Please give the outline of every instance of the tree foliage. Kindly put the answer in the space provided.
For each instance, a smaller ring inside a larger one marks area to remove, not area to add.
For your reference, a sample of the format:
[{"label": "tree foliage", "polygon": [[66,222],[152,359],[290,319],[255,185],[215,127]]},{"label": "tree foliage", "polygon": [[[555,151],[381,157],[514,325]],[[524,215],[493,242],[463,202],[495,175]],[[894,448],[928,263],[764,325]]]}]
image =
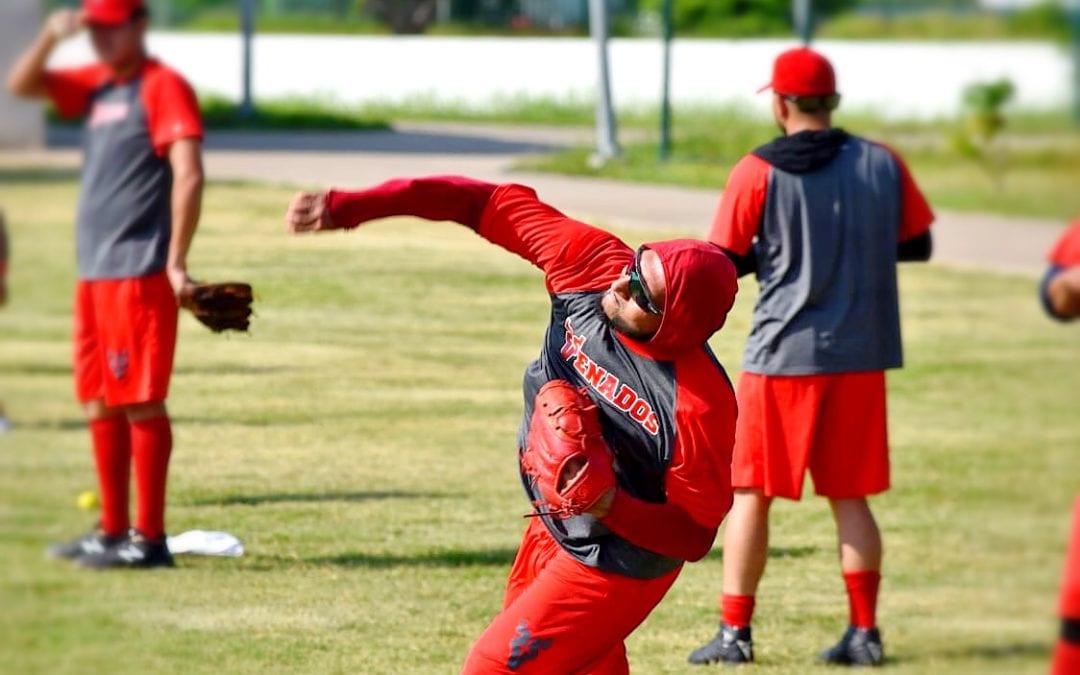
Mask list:
[{"label": "tree foliage", "polygon": [[[677,32],[694,34],[747,35],[790,34],[793,27],[793,0],[673,0],[674,27]],[[858,0],[814,0],[813,7],[815,18],[820,19],[853,7]],[[640,9],[653,12],[660,12],[662,0],[642,0],[639,4]]]}]

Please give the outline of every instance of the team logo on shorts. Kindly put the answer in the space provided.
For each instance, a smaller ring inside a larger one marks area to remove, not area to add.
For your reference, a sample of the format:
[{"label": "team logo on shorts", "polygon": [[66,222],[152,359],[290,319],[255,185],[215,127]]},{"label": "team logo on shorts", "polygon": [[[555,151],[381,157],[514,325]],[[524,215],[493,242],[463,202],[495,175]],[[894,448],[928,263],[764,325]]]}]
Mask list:
[{"label": "team logo on shorts", "polygon": [[129,365],[128,351],[125,348],[117,351],[106,350],[106,355],[109,368],[113,375],[118,380],[122,380],[125,378]]},{"label": "team logo on shorts", "polygon": [[512,671],[516,670],[527,661],[535,659],[539,656],[540,650],[546,649],[552,645],[552,639],[534,638],[527,626],[527,621],[522,620],[516,628],[515,635],[510,644],[510,654],[506,665]]}]

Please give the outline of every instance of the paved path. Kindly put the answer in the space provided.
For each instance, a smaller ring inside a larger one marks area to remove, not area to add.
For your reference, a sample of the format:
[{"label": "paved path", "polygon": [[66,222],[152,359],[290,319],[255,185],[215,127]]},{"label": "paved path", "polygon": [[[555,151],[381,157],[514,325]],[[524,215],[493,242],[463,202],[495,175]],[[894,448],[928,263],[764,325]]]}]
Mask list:
[{"label": "paved path", "polygon": [[[212,132],[207,138],[206,169],[210,178],[266,181],[307,187],[359,187],[397,176],[457,173],[499,182],[514,181],[534,186],[544,199],[576,217],[601,224],[631,227],[663,227],[704,234],[715,209],[719,191],[511,171],[518,157],[591,142],[591,131],[583,129],[466,124],[400,123],[393,130],[358,133],[304,133]],[[1037,277],[1043,271],[1045,254],[1065,225],[1052,221],[941,211],[935,227],[935,262]],[[78,152],[71,132],[54,132],[50,148],[44,151],[0,152],[0,168],[38,166],[64,168],[78,166]]]}]

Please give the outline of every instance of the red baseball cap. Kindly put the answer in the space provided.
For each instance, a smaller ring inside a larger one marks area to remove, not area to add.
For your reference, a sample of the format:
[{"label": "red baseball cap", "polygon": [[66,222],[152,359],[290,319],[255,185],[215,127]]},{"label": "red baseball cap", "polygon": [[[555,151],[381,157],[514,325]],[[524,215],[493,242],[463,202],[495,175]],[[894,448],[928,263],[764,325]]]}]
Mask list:
[{"label": "red baseball cap", "polygon": [[83,8],[87,23],[110,25],[117,25],[129,22],[136,11],[145,10],[144,0],[83,0]]},{"label": "red baseball cap", "polygon": [[793,96],[828,96],[836,93],[835,73],[831,64],[824,56],[806,47],[799,47],[781,53],[774,62],[772,78],[770,82],[761,88],[759,92],[771,88],[777,93]]}]

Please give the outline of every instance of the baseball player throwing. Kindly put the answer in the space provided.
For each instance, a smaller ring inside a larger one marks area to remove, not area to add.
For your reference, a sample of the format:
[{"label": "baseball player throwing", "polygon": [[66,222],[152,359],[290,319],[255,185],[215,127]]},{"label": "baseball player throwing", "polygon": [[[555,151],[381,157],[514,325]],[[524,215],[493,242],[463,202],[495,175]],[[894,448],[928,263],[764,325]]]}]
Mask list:
[{"label": "baseball player throwing", "polygon": [[539,199],[534,191],[521,185],[496,185],[459,177],[394,180],[360,192],[301,193],[294,198],[287,212],[287,225],[296,232],[352,227],[377,218],[404,214],[459,223],[543,269],[552,307],[540,355],[525,371],[523,420],[517,441],[523,487],[535,510],[510,573],[503,608],[473,646],[463,669],[467,673],[627,673],[629,667],[623,641],[662,599],[686,562],[704,557],[730,504],[730,459],[736,411],[732,386],[705,342],[723,324],[737,288],[734,267],[720,249],[704,241],[679,240],[648,243],[635,251],[613,235],[567,217]]}]

